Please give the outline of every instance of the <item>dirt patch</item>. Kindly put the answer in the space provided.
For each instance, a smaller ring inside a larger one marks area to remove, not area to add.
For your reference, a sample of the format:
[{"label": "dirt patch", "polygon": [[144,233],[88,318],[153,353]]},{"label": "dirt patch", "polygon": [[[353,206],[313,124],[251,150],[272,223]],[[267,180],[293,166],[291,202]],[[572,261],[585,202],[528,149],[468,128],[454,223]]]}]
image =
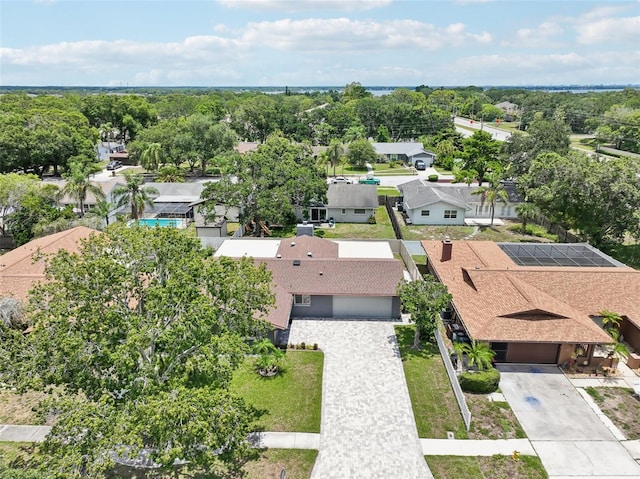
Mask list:
[{"label": "dirt patch", "polygon": [[468,434],[470,439],[507,439],[526,438],[525,433],[507,402],[501,401],[490,401],[487,395],[473,394],[465,393],[466,402],[471,412],[472,417],[471,426]]},{"label": "dirt patch", "polygon": [[590,387],[585,389],[594,399],[601,410],[623,433],[627,439],[632,440],[640,439],[640,401],[637,397],[633,395],[633,390],[629,388],[607,387],[602,387],[596,388]]},{"label": "dirt patch", "polygon": [[0,390],[0,424],[8,424],[21,425],[38,424],[38,422],[34,408],[38,403],[46,397],[46,393],[34,392],[31,391],[24,394],[19,394],[10,390]]}]

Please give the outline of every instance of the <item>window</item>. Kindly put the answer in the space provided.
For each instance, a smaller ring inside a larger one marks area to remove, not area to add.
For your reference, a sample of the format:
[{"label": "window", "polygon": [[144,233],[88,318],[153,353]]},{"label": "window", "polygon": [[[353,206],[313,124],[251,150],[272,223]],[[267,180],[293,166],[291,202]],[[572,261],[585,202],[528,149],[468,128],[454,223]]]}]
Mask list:
[{"label": "window", "polygon": [[295,296],[294,294],[294,305],[297,306],[310,306],[311,304],[311,296],[309,295],[300,295],[296,294]]},{"label": "window", "polygon": [[362,215],[366,214],[366,210],[364,209],[354,209],[354,214],[358,215]]},{"label": "window", "polygon": [[457,218],[457,210],[445,210],[444,213],[444,218],[447,219],[453,219]]},{"label": "window", "polygon": [[346,214],[346,209],[342,208],[344,209],[341,209],[341,214],[344,215]]},{"label": "window", "polygon": [[430,216],[430,210],[422,210],[421,212],[421,216],[426,217]]}]

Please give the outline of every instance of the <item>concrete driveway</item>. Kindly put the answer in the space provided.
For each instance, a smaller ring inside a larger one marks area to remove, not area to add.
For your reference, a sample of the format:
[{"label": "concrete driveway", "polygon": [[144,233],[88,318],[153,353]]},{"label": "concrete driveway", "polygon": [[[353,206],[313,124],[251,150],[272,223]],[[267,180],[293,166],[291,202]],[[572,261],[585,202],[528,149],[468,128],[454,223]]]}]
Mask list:
[{"label": "concrete driveway", "polygon": [[501,376],[500,388],[528,436],[533,446],[551,478],[578,477],[599,477],[603,478],[624,477],[640,477],[640,466],[616,439],[576,390],[569,380],[562,374],[556,366],[536,365],[499,365]]}]

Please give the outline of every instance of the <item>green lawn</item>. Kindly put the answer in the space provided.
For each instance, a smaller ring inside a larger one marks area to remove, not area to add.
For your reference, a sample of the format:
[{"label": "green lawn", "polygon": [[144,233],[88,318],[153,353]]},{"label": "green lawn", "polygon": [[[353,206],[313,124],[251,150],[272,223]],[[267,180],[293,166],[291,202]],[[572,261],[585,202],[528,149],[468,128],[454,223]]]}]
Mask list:
[{"label": "green lawn", "polygon": [[447,431],[453,431],[457,439],[466,439],[468,436],[441,357],[435,344],[425,344],[421,350],[412,349],[414,330],[414,326],[396,326],[395,330],[399,345],[402,361],[419,437],[424,438],[447,438]]},{"label": "green lawn", "polygon": [[376,224],[348,223],[336,223],[333,228],[317,228],[315,231],[316,236],[332,239],[348,238],[357,239],[395,239],[395,235],[388,215],[385,206],[379,206],[375,212]]},{"label": "green lawn", "polygon": [[280,431],[320,433],[323,360],[323,352],[315,351],[297,351],[287,350],[286,355],[286,368],[283,374],[268,379],[262,378],[253,371],[253,358],[248,358],[246,362],[235,374],[231,384],[231,390],[241,396],[248,402],[264,412],[257,424],[258,428],[267,431]]},{"label": "green lawn", "polygon": [[516,461],[510,456],[500,456],[496,455],[487,457],[445,456],[424,456],[433,474],[435,479],[476,479],[480,478],[495,479],[547,479],[548,475],[538,457],[534,456],[522,456]]},{"label": "green lawn", "polygon": [[379,186],[377,189],[377,193],[379,196],[384,195],[398,197],[396,196],[400,196],[400,192],[399,191],[396,187],[392,186]]},{"label": "green lawn", "polygon": [[252,479],[279,478],[283,467],[286,471],[286,479],[309,479],[317,457],[318,451],[314,450],[288,449],[267,449],[260,452],[257,459],[246,464],[243,470],[246,474],[243,479]]},{"label": "green lawn", "polygon": [[511,439],[526,438],[527,436],[509,405],[508,402],[500,401],[490,401],[486,394],[474,394],[466,393],[465,398],[472,415],[471,427],[468,433],[470,439]]},{"label": "green lawn", "polygon": [[[376,176],[411,176],[416,175],[415,171],[400,164],[390,168],[389,163],[374,163],[372,165]],[[366,168],[360,168],[349,165],[345,165],[344,169],[341,168],[341,174],[346,175],[366,175],[368,171]]]},{"label": "green lawn", "polygon": [[554,236],[546,234],[546,231],[537,229],[535,224],[529,231],[533,232],[545,233],[546,238],[541,237],[528,234],[522,234],[517,227],[520,223],[507,220],[502,220],[505,225],[481,226],[478,227],[478,232],[474,234],[474,226],[468,226],[417,225],[405,225],[404,221],[400,215],[399,220],[404,240],[418,240],[422,239],[433,240],[441,240],[447,237],[452,240],[461,240],[471,236],[473,240],[483,241],[506,242],[549,242]]}]

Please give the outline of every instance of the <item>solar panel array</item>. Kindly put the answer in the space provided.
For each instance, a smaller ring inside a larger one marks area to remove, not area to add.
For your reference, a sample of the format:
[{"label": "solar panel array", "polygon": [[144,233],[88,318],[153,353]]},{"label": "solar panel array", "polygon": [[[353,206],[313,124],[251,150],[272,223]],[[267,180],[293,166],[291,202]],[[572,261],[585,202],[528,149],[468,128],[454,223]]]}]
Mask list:
[{"label": "solar panel array", "polygon": [[598,250],[585,243],[571,244],[536,243],[498,243],[499,247],[517,264],[521,266],[553,266],[586,267],[617,267],[622,265]]}]

